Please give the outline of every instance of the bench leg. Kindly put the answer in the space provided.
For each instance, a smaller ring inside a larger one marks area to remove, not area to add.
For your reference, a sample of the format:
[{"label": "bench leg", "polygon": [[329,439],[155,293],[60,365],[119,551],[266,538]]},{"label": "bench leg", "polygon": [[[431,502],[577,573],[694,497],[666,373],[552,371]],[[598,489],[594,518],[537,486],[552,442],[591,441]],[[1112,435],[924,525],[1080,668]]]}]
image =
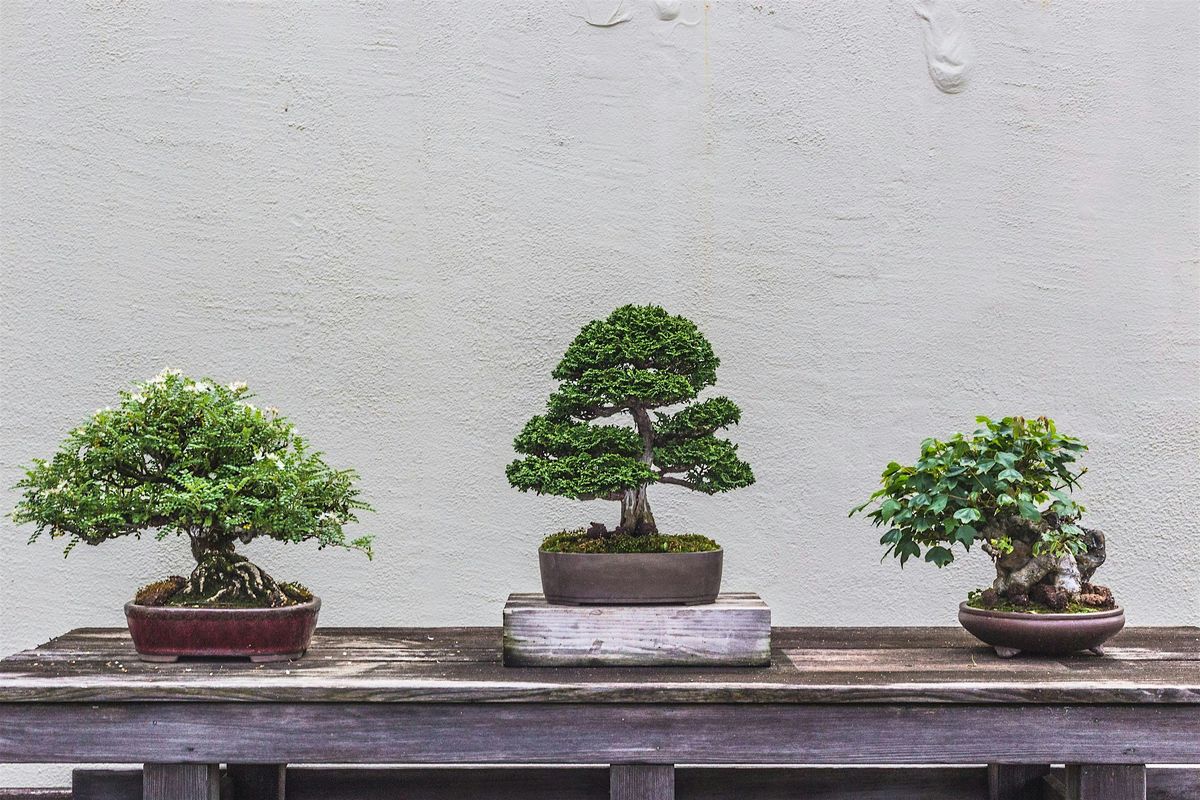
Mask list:
[{"label": "bench leg", "polygon": [[143,769],[143,800],[219,800],[219,765],[195,764],[144,764]]},{"label": "bench leg", "polygon": [[226,771],[230,784],[232,800],[285,800],[286,764],[229,764]]},{"label": "bench leg", "polygon": [[1068,765],[1066,771],[1066,791],[1068,800],[1146,800],[1147,795],[1146,780],[1146,769],[1144,765],[1107,765]]},{"label": "bench leg", "polygon": [[626,764],[628,765],[610,765],[610,800],[674,800],[675,794],[674,765]]},{"label": "bench leg", "polygon": [[1050,766],[1037,764],[989,764],[988,768],[989,800],[1042,800],[1042,788],[1044,777],[1050,773]]}]

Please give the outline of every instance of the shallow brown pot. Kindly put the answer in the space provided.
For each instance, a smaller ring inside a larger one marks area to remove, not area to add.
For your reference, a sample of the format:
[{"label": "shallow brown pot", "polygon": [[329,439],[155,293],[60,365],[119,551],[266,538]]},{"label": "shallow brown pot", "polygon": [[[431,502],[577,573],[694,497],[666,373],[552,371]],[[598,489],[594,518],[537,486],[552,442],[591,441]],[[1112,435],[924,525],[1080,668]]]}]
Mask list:
[{"label": "shallow brown pot", "polygon": [[315,596],[310,602],[278,608],[202,608],[140,605],[130,601],[124,607],[129,629],[140,660],[156,662],[172,662],[183,656],[218,657],[249,657],[254,663],[298,659],[308,648],[317,620],[321,600]]},{"label": "shallow brown pot", "polygon": [[995,611],[973,608],[963,601],[959,608],[958,620],[966,630],[987,644],[992,645],[1001,657],[1011,657],[1020,652],[1051,655],[1064,655],[1088,650],[1100,655],[1103,643],[1122,629],[1125,623],[1123,610],[1119,607],[1103,611],[1084,613],[1043,614]]},{"label": "shallow brown pot", "polygon": [[538,550],[543,593],[549,603],[580,605],[703,604],[714,602],[720,590],[723,562],[723,550],[689,553],[561,553]]}]

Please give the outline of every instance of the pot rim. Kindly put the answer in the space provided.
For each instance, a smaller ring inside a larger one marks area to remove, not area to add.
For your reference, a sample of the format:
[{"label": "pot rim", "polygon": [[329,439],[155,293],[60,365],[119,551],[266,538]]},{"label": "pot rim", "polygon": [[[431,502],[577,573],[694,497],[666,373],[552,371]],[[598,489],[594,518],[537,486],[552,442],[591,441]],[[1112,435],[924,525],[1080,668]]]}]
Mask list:
[{"label": "pot rim", "polygon": [[975,608],[968,605],[968,601],[962,601],[959,606],[960,613],[979,616],[1006,619],[1060,621],[1102,619],[1123,615],[1123,608],[1119,606],[1094,612],[1059,613],[1014,612]]},{"label": "pot rim", "polygon": [[321,606],[321,598],[315,594],[310,601],[279,607],[243,607],[167,606],[149,606],[139,604],[132,600],[128,601],[124,604],[124,611],[128,617],[131,613],[147,615],[197,615],[235,617],[251,614],[292,614],[318,611]]},{"label": "pot rim", "polygon": [[579,556],[596,557],[600,556],[609,557],[644,556],[667,557],[696,556],[711,556],[723,553],[723,548],[719,547],[713,550],[686,552],[669,552],[659,551],[655,552],[611,553],[585,553],[552,551],[544,550],[539,546],[538,553],[554,556]]}]

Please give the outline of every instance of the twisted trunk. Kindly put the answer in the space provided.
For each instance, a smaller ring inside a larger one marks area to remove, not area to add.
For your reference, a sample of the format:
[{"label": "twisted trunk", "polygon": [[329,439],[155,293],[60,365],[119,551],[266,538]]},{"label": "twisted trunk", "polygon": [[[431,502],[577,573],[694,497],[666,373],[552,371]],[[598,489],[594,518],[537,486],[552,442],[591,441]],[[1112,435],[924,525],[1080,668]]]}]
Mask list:
[{"label": "twisted trunk", "polygon": [[[626,491],[621,498],[621,520],[618,529],[632,535],[652,535],[657,533],[657,527],[649,504],[647,492],[649,484],[642,484],[636,488]],[[653,453],[654,435],[653,426],[648,411],[637,405],[629,410],[635,422],[637,430],[643,442],[643,452],[639,460],[648,466],[653,465]]]},{"label": "twisted trunk", "polygon": [[657,527],[649,505],[646,484],[634,490],[627,491],[621,501],[621,516],[620,529],[628,534],[635,535],[651,535],[657,533]]},{"label": "twisted trunk", "polygon": [[197,564],[184,585],[170,600],[171,605],[234,605],[272,607],[289,605],[295,602],[275,579],[244,557],[234,552],[234,541],[193,535],[191,539],[191,550]]},{"label": "twisted trunk", "polygon": [[[1091,577],[1105,559],[1105,538],[1102,531],[1084,528],[1086,550],[1079,554],[1035,554],[1034,549],[1043,534],[1054,521],[1031,522],[1017,517],[996,520],[980,532],[985,541],[982,548],[994,558],[997,574],[992,587],[995,594],[1022,606],[1031,600],[1056,608],[1064,608],[1072,601],[1095,607],[1106,607],[1113,604],[1111,593],[1106,588],[1090,583]],[[999,551],[988,540],[1006,538],[1011,542],[1012,550],[1006,553]]]}]

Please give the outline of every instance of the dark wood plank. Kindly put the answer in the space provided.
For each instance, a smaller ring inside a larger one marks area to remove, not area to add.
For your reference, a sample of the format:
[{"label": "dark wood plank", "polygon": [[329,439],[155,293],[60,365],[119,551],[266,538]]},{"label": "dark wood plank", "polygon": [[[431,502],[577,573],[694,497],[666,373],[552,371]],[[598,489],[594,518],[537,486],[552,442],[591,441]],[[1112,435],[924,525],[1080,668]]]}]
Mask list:
[{"label": "dark wood plank", "polygon": [[611,766],[609,773],[610,777],[610,800],[675,800],[675,767],[669,764],[621,764]]},{"label": "dark wood plank", "polygon": [[1200,703],[1200,633],[1196,628],[1134,629],[1119,634],[1105,656],[1001,659],[958,629],[776,629],[772,666],[761,669],[716,668],[514,669],[499,665],[500,637],[498,629],[320,629],[306,658],[284,664],[252,665],[243,661],[198,661],[164,665],[139,663],[123,629],[84,629],[0,662],[0,702],[240,701],[245,702],[442,702],[745,703]]},{"label": "dark wood plank", "polygon": [[286,764],[245,764],[229,763],[226,772],[230,789],[230,800],[285,800]]},{"label": "dark wood plank", "polygon": [[73,800],[70,791],[63,789],[34,787],[35,788],[0,788],[0,800]]},{"label": "dark wood plank", "polygon": [[989,800],[1042,800],[1042,790],[1044,778],[1050,773],[1050,764],[989,764],[988,769]]},{"label": "dark wood plank", "polygon": [[[441,767],[367,768],[289,767],[288,800],[461,800],[484,796],[490,800],[603,800],[609,796],[608,769],[595,767]],[[876,768],[872,767],[790,768],[684,767],[675,769],[677,800],[880,800],[982,800],[988,796],[988,770],[972,767]],[[121,769],[75,769],[71,791],[46,789],[43,800],[141,800],[141,769]],[[1200,768],[1147,768],[1147,800],[1200,800]],[[1045,793],[1045,800],[1064,798],[1061,769],[1046,779],[1058,785],[1058,793]],[[14,800],[13,796],[0,792],[1,800]]]},{"label": "dark wood plank", "polygon": [[0,704],[0,762],[146,762],[214,763],[247,758],[280,763],[459,763],[566,764],[640,761],[682,764],[920,764],[935,756],[943,764],[998,763],[1200,763],[1200,707],[1192,705],[1111,706],[973,705],[927,706],[914,705],[578,704],[283,703],[134,703],[126,704]]},{"label": "dark wood plank", "polygon": [[142,800],[142,769],[76,769],[72,771],[71,800]]},{"label": "dark wood plank", "polygon": [[1065,787],[1067,800],[1146,800],[1147,792],[1146,769],[1143,764],[1068,764],[1066,770]]},{"label": "dark wood plank", "polygon": [[143,766],[142,800],[219,800],[219,767],[214,764],[182,764],[148,763]]}]

